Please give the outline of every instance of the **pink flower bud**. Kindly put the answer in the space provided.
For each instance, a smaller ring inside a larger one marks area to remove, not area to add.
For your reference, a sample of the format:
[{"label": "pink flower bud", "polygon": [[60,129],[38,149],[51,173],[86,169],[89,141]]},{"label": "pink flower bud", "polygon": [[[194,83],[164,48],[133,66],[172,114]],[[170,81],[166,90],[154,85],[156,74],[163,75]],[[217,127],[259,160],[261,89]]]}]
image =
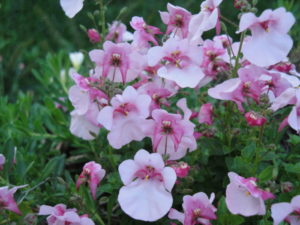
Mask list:
[{"label": "pink flower bud", "polygon": [[89,29],[87,32],[89,39],[91,43],[97,43],[101,41],[101,37],[97,30],[95,29]]},{"label": "pink flower bud", "polygon": [[249,2],[247,1],[249,0],[234,0],[234,6],[235,8],[240,10],[246,8],[250,6]]},{"label": "pink flower bud", "polygon": [[170,166],[174,169],[177,176],[177,177],[182,178],[186,177],[188,175],[190,168],[190,166],[185,162],[181,161],[181,162],[176,163]]},{"label": "pink flower bud", "polygon": [[255,112],[251,111],[245,114],[245,118],[249,126],[261,126],[266,122],[266,118],[262,116]]},{"label": "pink flower bud", "polygon": [[284,192],[291,192],[292,191],[294,187],[292,183],[288,181],[289,182],[283,182],[281,185],[281,191]]}]

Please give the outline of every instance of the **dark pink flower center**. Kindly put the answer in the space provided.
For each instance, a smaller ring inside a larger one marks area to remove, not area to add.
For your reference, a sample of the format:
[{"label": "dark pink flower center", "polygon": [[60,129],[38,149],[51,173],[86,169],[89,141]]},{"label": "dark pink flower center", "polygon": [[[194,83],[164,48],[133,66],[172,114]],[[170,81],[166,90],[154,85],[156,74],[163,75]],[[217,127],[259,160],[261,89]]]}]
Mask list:
[{"label": "dark pink flower center", "polygon": [[269,21],[263,21],[265,22],[261,22],[260,25],[266,32],[269,32]]},{"label": "dark pink flower center", "polygon": [[173,133],[172,122],[167,120],[163,120],[162,123],[162,133],[165,134],[171,134]]},{"label": "dark pink flower center", "polygon": [[120,67],[122,62],[121,59],[121,55],[117,53],[113,53],[111,59],[111,65],[116,67]]},{"label": "dark pink flower center", "polygon": [[143,180],[157,180],[161,182],[163,181],[163,178],[160,172],[157,172],[155,168],[151,166],[147,166],[143,169],[138,170],[135,174],[135,177],[139,178]]},{"label": "dark pink flower center", "polygon": [[135,111],[136,111],[136,107],[132,104],[128,103],[124,103],[124,104],[119,105],[119,107],[114,110],[114,114],[116,117],[119,113],[119,115],[127,116],[130,112]]}]

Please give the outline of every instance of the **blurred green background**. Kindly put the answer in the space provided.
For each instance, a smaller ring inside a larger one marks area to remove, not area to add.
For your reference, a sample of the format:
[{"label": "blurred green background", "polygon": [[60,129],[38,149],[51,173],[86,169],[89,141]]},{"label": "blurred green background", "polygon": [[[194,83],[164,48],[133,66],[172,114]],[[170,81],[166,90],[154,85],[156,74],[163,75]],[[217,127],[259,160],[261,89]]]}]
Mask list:
[{"label": "blurred green background", "polygon": [[[48,53],[77,51],[81,49],[89,50],[93,47],[89,42],[84,32],[80,29],[79,24],[83,24],[85,27],[90,28],[94,27],[92,22],[87,15],[87,12],[99,9],[94,0],[86,0],[84,6],[83,10],[72,19],[65,16],[59,4],[59,0],[1,0],[0,19],[1,23],[0,30],[0,95],[4,95],[8,96],[10,100],[14,101],[19,91],[35,90],[39,84],[32,74],[33,69],[40,71],[42,66],[41,61],[43,61]],[[198,13],[200,8],[201,1],[189,0],[172,0],[168,1],[164,0],[133,0],[105,0],[107,7],[107,22],[110,22],[116,18],[123,7],[127,8],[120,18],[127,26],[132,16],[142,16],[148,23],[165,29],[160,20],[158,10],[165,11],[167,2],[184,7],[194,13]],[[295,47],[292,53],[292,61],[299,63],[299,55],[300,29],[298,24],[300,17],[300,1],[296,0],[282,0],[266,1],[260,0],[257,4],[259,11],[268,8],[276,8],[283,5],[297,17],[297,22],[292,29],[291,33],[295,42]],[[232,5],[234,0],[224,0],[221,7],[221,14],[236,22],[238,11]],[[233,30],[231,35],[234,35]]]}]

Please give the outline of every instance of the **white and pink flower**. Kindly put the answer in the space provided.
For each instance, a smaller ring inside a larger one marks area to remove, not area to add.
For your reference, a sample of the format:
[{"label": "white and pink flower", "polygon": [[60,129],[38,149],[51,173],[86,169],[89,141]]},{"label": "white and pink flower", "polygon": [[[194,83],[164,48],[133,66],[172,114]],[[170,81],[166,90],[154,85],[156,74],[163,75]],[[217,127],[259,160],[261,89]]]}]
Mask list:
[{"label": "white and pink flower", "polygon": [[171,192],[176,180],[176,173],[172,168],[166,167],[160,154],[156,153],[151,154],[144,150],[139,150],[135,155],[133,160],[124,160],[119,166],[119,173],[124,186],[119,190],[118,201],[123,211],[131,217],[137,220],[150,221],[155,221],[163,217],[170,209],[173,202],[173,198]]},{"label": "white and pink flower", "polygon": [[264,201],[268,199],[272,199],[276,197],[271,193],[262,189],[258,188],[257,183],[256,184],[257,179],[253,177],[247,178],[242,177],[237,174],[233,172],[229,172],[228,175],[231,183],[227,185],[226,192],[226,204],[229,210],[233,214],[239,214],[244,216],[263,215],[266,213],[266,209]]}]

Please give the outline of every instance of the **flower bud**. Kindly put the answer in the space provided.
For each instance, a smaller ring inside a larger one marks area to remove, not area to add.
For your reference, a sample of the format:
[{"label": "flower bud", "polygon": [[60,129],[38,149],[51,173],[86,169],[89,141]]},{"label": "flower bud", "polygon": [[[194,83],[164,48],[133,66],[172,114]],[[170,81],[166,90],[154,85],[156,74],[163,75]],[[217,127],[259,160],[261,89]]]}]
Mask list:
[{"label": "flower bud", "polygon": [[289,182],[283,182],[281,185],[281,191],[284,192],[291,192],[293,189],[293,184],[292,183],[288,181]]},{"label": "flower bud", "polygon": [[251,111],[245,114],[245,118],[249,126],[261,126],[266,122],[266,118],[262,116],[255,112]]},{"label": "flower bud", "polygon": [[97,30],[95,29],[89,29],[87,32],[89,39],[91,43],[97,43],[101,41],[101,37]]},{"label": "flower bud", "polygon": [[177,176],[177,177],[182,178],[186,177],[188,175],[190,168],[190,166],[186,163],[182,161],[180,162],[172,165],[170,166],[174,169]]}]

